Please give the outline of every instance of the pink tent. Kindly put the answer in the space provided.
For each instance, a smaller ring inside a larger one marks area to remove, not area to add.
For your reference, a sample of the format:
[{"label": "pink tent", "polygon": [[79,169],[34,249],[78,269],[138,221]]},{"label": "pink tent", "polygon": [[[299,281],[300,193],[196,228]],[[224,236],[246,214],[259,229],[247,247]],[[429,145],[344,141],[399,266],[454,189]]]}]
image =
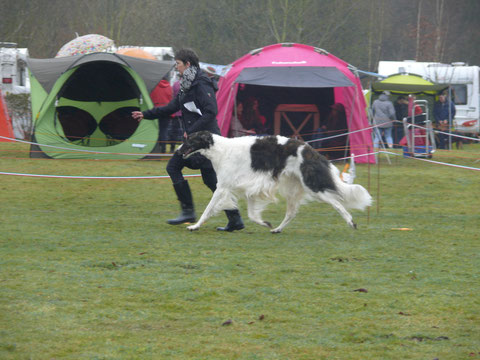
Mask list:
[{"label": "pink tent", "polygon": [[[359,78],[355,73],[355,68],[338,58],[321,49],[306,45],[289,43],[271,45],[260,49],[254,50],[235,61],[227,67],[219,82],[219,89],[217,93],[218,111],[218,122],[223,136],[229,136],[237,101],[250,96],[260,99],[260,110],[270,124],[269,133],[281,134],[287,136],[298,136],[307,141],[313,137],[320,120],[325,118],[334,102],[343,104],[346,112],[348,131],[353,132],[349,136],[348,143],[351,153],[355,154],[357,163],[375,162],[374,155],[360,156],[373,151],[372,140],[366,113],[366,104]],[[311,114],[294,122],[293,117],[302,111]],[[288,126],[281,120],[282,115]]]}]

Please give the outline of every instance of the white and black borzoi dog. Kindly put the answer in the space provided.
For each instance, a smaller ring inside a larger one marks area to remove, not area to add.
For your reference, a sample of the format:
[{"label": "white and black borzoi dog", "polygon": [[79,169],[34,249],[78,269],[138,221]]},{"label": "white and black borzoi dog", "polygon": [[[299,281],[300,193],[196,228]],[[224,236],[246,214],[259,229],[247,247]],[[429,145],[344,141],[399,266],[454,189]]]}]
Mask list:
[{"label": "white and black borzoi dog", "polygon": [[365,188],[360,185],[346,183],[341,180],[339,170],[310,146],[301,141],[278,136],[225,138],[202,130],[191,135],[177,151],[186,158],[194,153],[200,153],[211,161],[216,172],[218,181],[217,186],[211,200],[197,223],[187,227],[190,231],[197,230],[209,218],[221,210],[237,208],[237,196],[245,195],[248,206],[248,217],[255,223],[272,228],[270,223],[262,219],[262,212],[268,204],[276,200],[277,191],[286,198],[287,206],[285,217],[279,226],[270,231],[278,234],[296,215],[301,204],[307,200],[316,200],[325,202],[333,206],[334,208],[352,228],[357,228],[346,208],[350,208],[362,210],[371,205],[372,198]]}]

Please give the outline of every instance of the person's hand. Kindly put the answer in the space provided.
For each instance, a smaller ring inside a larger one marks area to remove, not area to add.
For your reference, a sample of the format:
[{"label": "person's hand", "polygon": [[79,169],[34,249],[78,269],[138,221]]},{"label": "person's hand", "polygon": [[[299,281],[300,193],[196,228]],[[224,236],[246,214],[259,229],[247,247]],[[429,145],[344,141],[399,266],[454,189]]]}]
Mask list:
[{"label": "person's hand", "polygon": [[139,122],[144,118],[143,113],[139,111],[133,111],[131,114],[132,118],[133,118]]},{"label": "person's hand", "polygon": [[188,136],[187,132],[184,132],[183,137],[185,139],[189,138],[188,137]]}]

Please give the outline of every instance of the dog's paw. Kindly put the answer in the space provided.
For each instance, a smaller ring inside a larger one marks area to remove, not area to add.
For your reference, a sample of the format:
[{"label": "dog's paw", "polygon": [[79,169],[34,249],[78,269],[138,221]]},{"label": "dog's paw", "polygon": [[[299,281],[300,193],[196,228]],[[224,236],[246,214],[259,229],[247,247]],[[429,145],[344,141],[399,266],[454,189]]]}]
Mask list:
[{"label": "dog's paw", "polygon": [[264,226],[268,227],[268,228],[272,229],[273,227],[270,222],[266,221],[263,221]]},{"label": "dog's paw", "polygon": [[355,230],[357,230],[357,224],[353,222],[349,225]]},{"label": "dog's paw", "polygon": [[276,228],[269,231],[273,234],[276,234],[281,233],[282,230],[278,228]]},{"label": "dog's paw", "polygon": [[196,225],[190,225],[192,226],[188,226],[187,229],[190,231],[195,231],[199,229],[201,227]]}]

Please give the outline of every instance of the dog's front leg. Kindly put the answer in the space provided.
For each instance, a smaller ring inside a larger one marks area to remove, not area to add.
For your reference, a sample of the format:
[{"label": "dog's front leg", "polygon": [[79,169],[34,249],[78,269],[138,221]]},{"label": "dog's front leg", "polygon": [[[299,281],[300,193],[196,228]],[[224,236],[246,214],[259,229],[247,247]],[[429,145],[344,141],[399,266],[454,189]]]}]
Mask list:
[{"label": "dog's front leg", "polygon": [[287,202],[287,207],[285,216],[281,224],[276,228],[271,230],[271,233],[280,233],[283,229],[291,220],[295,218],[301,203],[301,199],[303,195],[299,189],[292,187],[290,192],[286,198]]},{"label": "dog's front leg", "polygon": [[193,231],[198,230],[202,224],[206,222],[208,218],[209,218],[213,215],[216,210],[217,204],[219,202],[223,195],[223,191],[221,189],[217,188],[213,194],[211,199],[209,203],[198,221],[198,222],[192,225],[187,227],[188,230]]}]

